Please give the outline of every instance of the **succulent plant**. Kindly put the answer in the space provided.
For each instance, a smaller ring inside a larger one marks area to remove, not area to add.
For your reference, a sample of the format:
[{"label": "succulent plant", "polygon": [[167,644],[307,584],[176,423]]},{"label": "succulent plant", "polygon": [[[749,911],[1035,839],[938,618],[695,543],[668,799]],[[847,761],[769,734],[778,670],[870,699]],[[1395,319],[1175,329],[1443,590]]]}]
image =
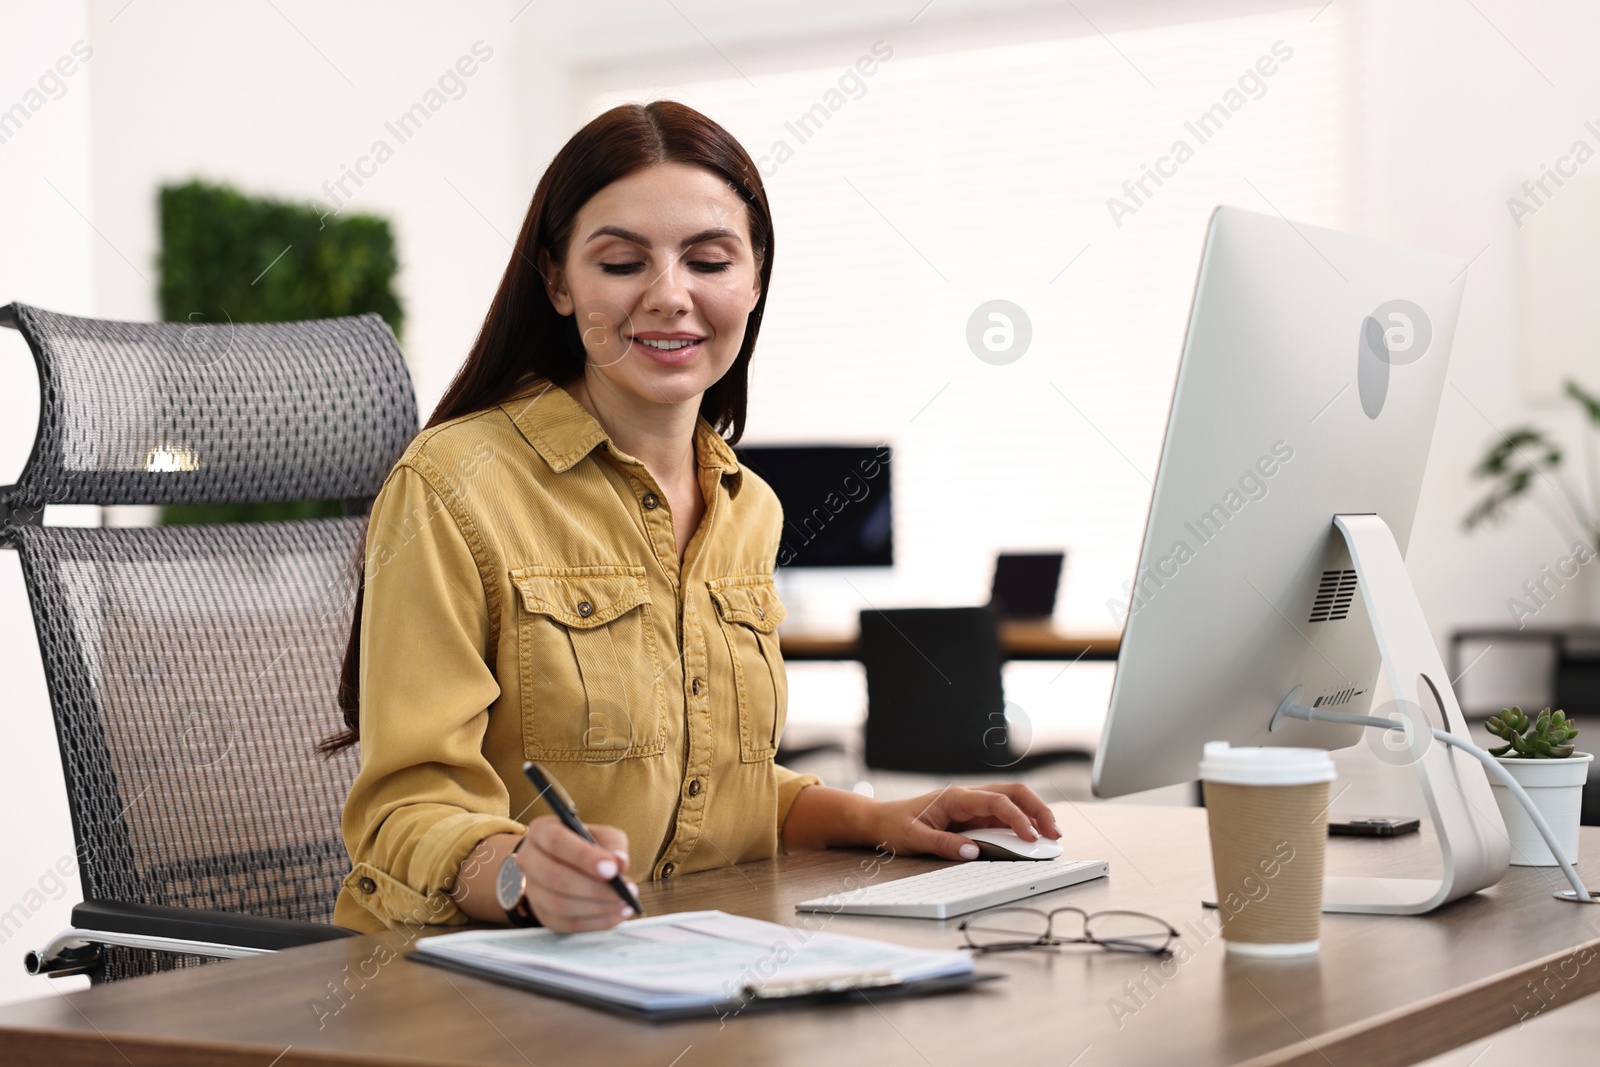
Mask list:
[{"label": "succulent plant", "polygon": [[1566,718],[1564,711],[1547,709],[1541,710],[1533,720],[1518,707],[1512,707],[1489,719],[1486,725],[1489,732],[1507,743],[1489,750],[1491,755],[1518,758],[1558,759],[1570,757],[1574,751],[1573,741],[1579,732],[1576,724]]}]

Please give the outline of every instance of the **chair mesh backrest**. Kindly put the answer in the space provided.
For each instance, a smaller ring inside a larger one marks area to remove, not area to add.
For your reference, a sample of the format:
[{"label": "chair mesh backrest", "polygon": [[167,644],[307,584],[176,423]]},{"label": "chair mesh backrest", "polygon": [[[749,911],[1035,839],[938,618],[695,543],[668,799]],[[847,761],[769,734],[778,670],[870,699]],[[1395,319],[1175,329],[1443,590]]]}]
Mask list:
[{"label": "chair mesh backrest", "polygon": [[418,426],[411,383],[392,332],[378,314],[274,324],[131,323],[80,318],[15,304],[0,310],[0,324],[14,325],[25,335],[38,365],[41,393],[40,431],[26,469],[7,495],[13,508],[49,504],[146,504],[320,500],[371,497]]},{"label": "chair mesh backrest", "polygon": [[13,305],[0,309],[0,323],[21,329],[38,364],[42,395],[39,438],[17,485],[4,489],[1,536],[19,548],[56,722],[86,898],[199,907],[329,923],[339,882],[349,870],[338,819],[358,762],[353,747],[326,761],[314,745],[342,724],[335,699],[354,599],[364,516],[242,524],[91,529],[37,526],[37,512],[47,503],[127,504],[234,503],[323,499],[370,501],[418,427],[414,393],[394,336],[377,314],[269,325],[207,325],[107,322]]},{"label": "chair mesh backrest", "polygon": [[357,547],[366,520],[351,517],[290,522],[120,529],[24,527],[16,531],[51,695],[77,843],[84,898],[208,908],[331,923],[333,900],[349,862],[340,836],[339,813],[358,763],[352,747],[325,761],[314,748],[339,722],[335,696],[353,604]]}]

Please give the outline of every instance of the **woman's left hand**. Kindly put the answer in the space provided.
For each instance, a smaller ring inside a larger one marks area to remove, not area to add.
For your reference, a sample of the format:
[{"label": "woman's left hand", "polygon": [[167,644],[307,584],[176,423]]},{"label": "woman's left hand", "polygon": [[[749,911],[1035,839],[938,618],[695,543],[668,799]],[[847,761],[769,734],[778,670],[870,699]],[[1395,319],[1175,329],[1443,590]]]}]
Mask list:
[{"label": "woman's left hand", "polygon": [[953,860],[977,858],[977,846],[959,835],[959,831],[982,828],[1008,828],[1028,842],[1042,836],[1057,839],[1062,835],[1046,803],[1028,787],[1019,783],[998,783],[975,788],[951,787],[905,800],[878,802],[874,816],[873,841],[900,854],[927,853]]}]

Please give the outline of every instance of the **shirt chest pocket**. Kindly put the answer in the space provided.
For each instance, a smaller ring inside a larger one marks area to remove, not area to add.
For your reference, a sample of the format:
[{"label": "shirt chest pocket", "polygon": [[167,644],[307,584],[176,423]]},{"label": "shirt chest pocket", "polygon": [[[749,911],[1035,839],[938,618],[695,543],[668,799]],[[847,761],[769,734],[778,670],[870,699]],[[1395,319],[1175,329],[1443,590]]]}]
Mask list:
[{"label": "shirt chest pocket", "polygon": [[605,763],[657,754],[664,750],[665,695],[662,666],[643,566],[527,567],[510,572],[520,596],[518,632],[524,748],[526,759]]},{"label": "shirt chest pocket", "polygon": [[741,760],[747,763],[773,759],[786,719],[787,688],[776,629],[786,615],[770,574],[716,579],[707,584],[716,608],[732,662],[738,706]]}]

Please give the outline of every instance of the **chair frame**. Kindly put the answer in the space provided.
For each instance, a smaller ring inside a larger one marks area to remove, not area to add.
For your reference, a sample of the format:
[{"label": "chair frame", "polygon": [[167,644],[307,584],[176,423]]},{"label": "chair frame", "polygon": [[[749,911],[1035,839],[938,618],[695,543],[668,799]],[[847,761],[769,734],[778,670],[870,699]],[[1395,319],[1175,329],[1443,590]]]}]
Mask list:
[{"label": "chair frame", "polygon": [[[212,959],[241,958],[358,934],[332,924],[209,909],[87,898],[71,910],[71,925],[41,947],[27,952],[23,963],[30,974],[56,977],[75,974],[101,975],[104,949],[111,946]],[[71,488],[71,478],[63,475],[58,485],[51,482],[52,471],[60,476],[60,457],[50,454],[61,446],[46,423],[56,415],[49,408],[55,402],[52,357],[30,326],[30,314],[53,315],[18,303],[0,307],[0,325],[20,330],[28,343],[39,371],[41,388],[40,427],[22,475],[14,485],[0,486],[0,546],[21,551],[25,568],[30,563],[23,544],[29,527],[43,528],[44,503],[159,504],[180,502],[229,503],[293,498],[294,485],[280,486],[264,495],[239,501],[212,487],[211,495],[164,497],[138,474],[106,476],[104,492],[115,499],[82,499],[83,488]],[[367,495],[343,498],[346,515],[364,515],[388,468],[416,430],[416,406],[411,381],[392,334],[375,314],[274,325],[297,343],[317,344],[317,328],[343,323],[373,342],[389,382],[387,421],[375,433],[372,449],[394,451],[393,455],[372,457],[359,488]],[[63,769],[70,782],[73,775],[55,690],[60,683],[46,663]],[[76,799],[71,811],[74,836],[81,848],[85,837]],[[223,325],[187,328],[223,330]],[[34,602],[35,626],[42,625]]]}]

